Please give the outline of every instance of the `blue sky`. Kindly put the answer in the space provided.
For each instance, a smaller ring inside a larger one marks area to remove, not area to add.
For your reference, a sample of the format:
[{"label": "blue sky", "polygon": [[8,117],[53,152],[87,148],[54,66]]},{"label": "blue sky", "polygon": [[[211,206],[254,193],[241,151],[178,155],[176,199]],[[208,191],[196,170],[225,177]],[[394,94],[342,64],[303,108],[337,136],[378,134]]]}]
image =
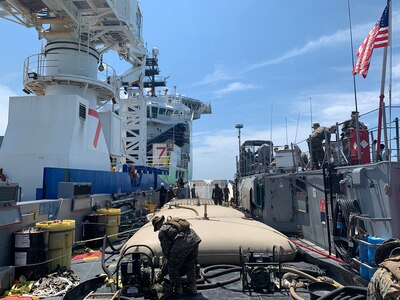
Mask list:
[{"label": "blue sky", "polygon": [[[194,179],[232,179],[235,172],[235,157],[238,151],[238,142],[235,124],[243,123],[241,139],[272,139],[275,145],[304,141],[310,132],[312,106],[312,120],[327,126],[347,119],[354,106],[352,67],[347,0],[325,1],[308,0],[304,1],[252,0],[245,1],[231,0],[204,0],[200,1],[178,0],[143,0],[141,4],[144,17],[144,39],[148,48],[158,47],[160,51],[159,60],[161,72],[166,76],[170,75],[168,86],[177,86],[177,92],[212,104],[212,113],[194,122],[193,130],[194,154]],[[12,95],[22,95],[22,67],[24,58],[40,51],[41,45],[34,30],[29,30],[0,19],[0,26],[3,38],[0,54],[3,71],[0,75],[0,136],[5,132],[8,97]],[[375,49],[367,79],[356,76],[358,107],[361,115],[378,107],[383,49]],[[379,18],[386,4],[385,0],[350,0],[353,30],[354,52]],[[398,93],[400,72],[399,51],[399,5],[396,1],[393,10],[393,26],[392,87],[392,104],[399,104]],[[109,64],[114,65],[121,74],[129,67],[110,56]],[[376,126],[376,116],[372,114],[362,120],[371,128]],[[303,151],[308,148],[302,143]]]}]

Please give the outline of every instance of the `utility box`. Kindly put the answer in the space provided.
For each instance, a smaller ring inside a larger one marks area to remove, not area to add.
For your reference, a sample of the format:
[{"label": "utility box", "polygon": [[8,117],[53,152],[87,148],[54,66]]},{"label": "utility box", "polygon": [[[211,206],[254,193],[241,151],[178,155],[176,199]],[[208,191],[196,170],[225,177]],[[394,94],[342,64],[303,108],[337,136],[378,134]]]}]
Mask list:
[{"label": "utility box", "polygon": [[16,183],[12,183],[0,182],[0,206],[10,206],[15,205],[18,200],[19,196],[19,185]]},{"label": "utility box", "polygon": [[86,183],[82,182],[59,182],[58,187],[58,198],[73,198],[85,196],[90,196],[92,193],[92,185],[90,182]]},{"label": "utility box", "polygon": [[292,169],[295,167],[293,155],[293,151],[291,150],[280,150],[276,151],[276,166],[277,168],[288,169]]}]

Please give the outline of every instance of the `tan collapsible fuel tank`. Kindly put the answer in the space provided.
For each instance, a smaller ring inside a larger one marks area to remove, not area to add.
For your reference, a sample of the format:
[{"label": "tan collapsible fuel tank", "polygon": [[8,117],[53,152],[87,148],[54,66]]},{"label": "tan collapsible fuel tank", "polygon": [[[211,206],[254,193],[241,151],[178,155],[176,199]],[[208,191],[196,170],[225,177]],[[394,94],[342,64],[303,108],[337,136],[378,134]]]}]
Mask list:
[{"label": "tan collapsible fuel tank", "polygon": [[[240,261],[239,248],[242,247],[243,251],[253,250],[255,252],[261,252],[266,253],[273,258],[273,250],[275,247],[275,260],[288,261],[292,261],[296,255],[296,247],[285,235],[262,223],[245,217],[243,213],[231,207],[227,207],[218,205],[214,205],[212,200],[196,199],[183,199],[181,200],[174,200],[168,203],[156,213],[149,215],[149,219],[155,216],[174,217],[179,217],[188,220],[192,227],[202,240],[199,249],[199,262],[202,266],[206,265],[221,264],[239,264]],[[156,263],[158,258],[163,256],[158,238],[158,232],[154,232],[151,220],[141,228],[129,239],[123,249],[127,249],[126,253],[137,251],[149,254],[145,247],[137,247],[133,245],[145,245],[151,248],[154,252]]]}]

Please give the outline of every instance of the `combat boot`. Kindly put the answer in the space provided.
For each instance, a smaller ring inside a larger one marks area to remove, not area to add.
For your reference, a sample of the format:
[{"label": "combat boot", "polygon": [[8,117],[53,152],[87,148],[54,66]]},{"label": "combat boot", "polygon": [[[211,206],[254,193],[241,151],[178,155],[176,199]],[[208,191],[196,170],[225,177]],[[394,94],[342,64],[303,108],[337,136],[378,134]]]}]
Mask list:
[{"label": "combat boot", "polygon": [[181,283],[180,283],[176,285],[175,288],[175,293],[178,295],[183,295],[183,287]]},{"label": "combat boot", "polygon": [[196,295],[197,293],[197,287],[196,282],[192,282],[194,283],[190,283],[189,288],[189,293],[193,295]]}]

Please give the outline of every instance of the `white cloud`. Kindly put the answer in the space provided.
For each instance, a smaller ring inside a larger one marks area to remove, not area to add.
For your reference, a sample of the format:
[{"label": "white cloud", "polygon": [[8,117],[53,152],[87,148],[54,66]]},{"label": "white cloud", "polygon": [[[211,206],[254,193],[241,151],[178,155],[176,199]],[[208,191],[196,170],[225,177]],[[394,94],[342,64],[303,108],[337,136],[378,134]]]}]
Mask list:
[{"label": "white cloud", "polygon": [[227,87],[214,91],[214,93],[217,97],[221,97],[227,94],[239,91],[248,91],[248,90],[260,88],[259,86],[252,84],[248,84],[241,82],[232,82],[234,83],[230,83]]},{"label": "white cloud", "polygon": [[9,89],[10,88],[4,86],[0,86],[0,135],[4,135],[7,126],[8,120],[8,109],[9,97],[12,96],[16,96],[16,94]]},{"label": "white cloud", "polygon": [[232,178],[235,171],[235,157],[238,152],[238,145],[237,134],[232,130],[220,130],[222,131],[217,131],[212,134],[206,133],[200,135],[198,134],[196,140],[201,143],[193,148],[194,162],[194,178],[199,179],[216,179],[218,178],[223,179]]},{"label": "white cloud", "polygon": [[400,63],[397,63],[397,64],[393,66],[392,71],[392,73],[393,79],[397,79],[400,78]]},{"label": "white cloud", "polygon": [[[322,48],[332,47],[338,44],[343,43],[348,43],[349,39],[349,30],[348,29],[344,30],[340,30],[333,34],[329,35],[324,35],[315,40],[308,41],[306,44],[300,47],[296,47],[288,51],[279,57],[273,59],[267,60],[262,61],[254,64],[244,70],[243,72],[248,72],[255,69],[262,68],[266,66],[280,63],[288,59],[298,57],[298,56],[310,53]],[[366,35],[372,27],[373,23],[368,24],[355,27],[353,33],[353,38],[359,38],[363,33]]]},{"label": "white cloud", "polygon": [[231,80],[232,78],[227,72],[225,69],[223,64],[218,63],[218,64],[215,65],[214,70],[211,74],[207,74],[204,79],[200,82],[198,83],[201,85],[209,84],[227,80]]}]

